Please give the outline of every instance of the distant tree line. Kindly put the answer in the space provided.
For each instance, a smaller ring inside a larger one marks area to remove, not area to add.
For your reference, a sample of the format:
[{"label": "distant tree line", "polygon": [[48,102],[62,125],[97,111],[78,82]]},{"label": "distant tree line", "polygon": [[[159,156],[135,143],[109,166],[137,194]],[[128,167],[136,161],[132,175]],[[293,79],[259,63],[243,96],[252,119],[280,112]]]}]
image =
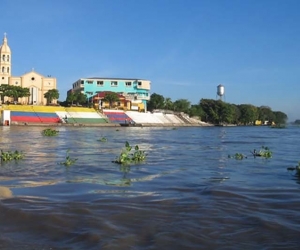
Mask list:
[{"label": "distant tree line", "polygon": [[173,102],[170,98],[165,98],[164,96],[154,93],[153,92],[148,103],[148,110],[151,111],[158,109],[171,110],[175,112],[183,112],[187,114],[192,117],[199,117],[203,121],[208,122],[214,124],[230,124],[247,125],[254,124],[255,120],[259,120],[263,122],[267,121],[271,124],[273,121],[276,124],[286,124],[288,116],[283,112],[279,111],[273,111],[269,106],[263,106],[257,107],[253,105],[249,104],[243,104],[237,105],[224,102],[221,100],[205,99],[201,99],[198,104],[193,105],[186,99],[179,99]]},{"label": "distant tree line", "polygon": [[[203,121],[215,124],[239,124],[248,125],[253,124],[256,120],[267,121],[270,123],[274,122],[276,124],[286,124],[288,116],[284,112],[278,111],[273,111],[269,106],[263,106],[257,107],[250,104],[241,104],[239,105],[227,103],[220,100],[206,99],[201,99],[198,104],[191,105],[191,102],[186,99],[179,99],[173,102],[170,98],[166,98],[159,94],[153,93],[148,103],[148,110],[152,111],[156,109],[160,109],[169,110],[175,112],[183,112],[192,117],[198,117]],[[25,88],[18,86],[3,84],[0,87],[0,93],[3,102],[4,96],[12,98],[17,102],[19,98],[28,97],[30,96],[29,88]],[[60,102],[61,105],[73,105],[74,103],[82,105],[88,104],[88,96],[80,92],[72,92],[68,94],[65,102]],[[50,104],[54,99],[58,100],[59,96],[59,93],[57,89],[51,89],[44,94],[44,96],[47,100],[47,104]],[[109,102],[110,104],[118,100],[117,94],[107,94],[103,100]],[[299,124],[299,119],[294,123]]]},{"label": "distant tree line", "polygon": [[[9,85],[7,84],[4,84],[0,85],[0,91],[2,102],[4,101],[4,97],[8,97],[13,99],[13,102],[18,102],[19,100],[19,98],[28,97],[31,95],[30,92],[29,88],[25,88],[20,86]],[[58,90],[54,89],[51,89],[44,94],[44,96],[47,100],[47,104],[49,104],[55,99],[56,101],[59,97],[59,93]]]},{"label": "distant tree line", "polygon": [[4,99],[4,97],[9,97],[13,99],[13,101],[18,102],[18,98],[29,97],[30,95],[30,93],[29,88],[24,88],[20,86],[9,85],[7,84],[3,84],[1,85],[0,86],[0,92],[2,100],[1,101],[5,100]]}]

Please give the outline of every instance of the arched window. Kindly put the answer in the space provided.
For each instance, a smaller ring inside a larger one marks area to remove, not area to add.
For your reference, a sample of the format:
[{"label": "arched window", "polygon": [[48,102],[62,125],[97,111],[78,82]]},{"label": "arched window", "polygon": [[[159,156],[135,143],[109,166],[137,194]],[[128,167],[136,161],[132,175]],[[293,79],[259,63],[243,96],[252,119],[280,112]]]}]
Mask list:
[{"label": "arched window", "polygon": [[7,73],[9,73],[9,67],[7,67]]},{"label": "arched window", "polygon": [[8,54],[7,56],[7,62],[9,62],[9,60],[10,56]]},{"label": "arched window", "polygon": [[3,66],[2,69],[2,73],[4,73],[5,68]]},{"label": "arched window", "polygon": [[2,55],[2,60],[5,61],[5,55]]}]

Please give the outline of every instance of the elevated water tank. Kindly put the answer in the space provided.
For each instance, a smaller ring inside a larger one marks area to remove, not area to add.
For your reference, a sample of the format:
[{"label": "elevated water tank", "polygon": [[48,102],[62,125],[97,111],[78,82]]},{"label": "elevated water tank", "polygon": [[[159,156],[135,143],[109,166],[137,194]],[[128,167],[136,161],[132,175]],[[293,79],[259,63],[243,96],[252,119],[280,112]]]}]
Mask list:
[{"label": "elevated water tank", "polygon": [[217,86],[217,95],[221,97],[225,94],[225,90],[224,86],[220,84],[220,85]]}]

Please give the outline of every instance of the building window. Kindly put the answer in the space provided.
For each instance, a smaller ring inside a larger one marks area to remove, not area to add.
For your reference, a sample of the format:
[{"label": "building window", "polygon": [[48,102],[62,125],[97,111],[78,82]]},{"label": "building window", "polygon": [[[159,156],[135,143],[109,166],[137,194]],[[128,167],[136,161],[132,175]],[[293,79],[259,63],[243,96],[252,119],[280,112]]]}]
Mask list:
[{"label": "building window", "polygon": [[9,66],[7,69],[7,73],[9,73]]},{"label": "building window", "polygon": [[93,81],[87,81],[88,84],[93,84]]},{"label": "building window", "polygon": [[87,95],[93,95],[93,92],[86,92]]},{"label": "building window", "polygon": [[131,87],[132,86],[132,82],[125,82],[125,86],[127,87]]},{"label": "building window", "polygon": [[5,55],[3,55],[2,58],[3,61],[5,61]]},{"label": "building window", "polygon": [[2,69],[2,73],[4,73],[5,68],[3,66]]},{"label": "building window", "polygon": [[18,85],[18,82],[15,82],[16,85]]},{"label": "building window", "polygon": [[30,79],[33,81],[36,79],[33,77]]},{"label": "building window", "polygon": [[81,82],[82,86],[84,83],[83,79]]},{"label": "building window", "polygon": [[118,82],[116,81],[111,81],[111,87],[117,87],[118,86]]},{"label": "building window", "polygon": [[7,55],[7,62],[9,62],[9,55]]},{"label": "building window", "polygon": [[97,81],[97,86],[103,86],[104,84],[104,82],[102,81]]},{"label": "building window", "polygon": [[138,84],[138,86],[141,86],[142,84],[143,83],[139,81]]}]

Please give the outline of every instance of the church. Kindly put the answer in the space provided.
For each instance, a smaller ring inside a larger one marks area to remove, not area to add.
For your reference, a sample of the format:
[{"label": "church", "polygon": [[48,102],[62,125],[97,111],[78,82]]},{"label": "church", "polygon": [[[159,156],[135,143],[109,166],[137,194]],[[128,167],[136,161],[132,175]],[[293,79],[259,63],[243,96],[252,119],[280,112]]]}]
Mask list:
[{"label": "church", "polygon": [[[26,105],[46,105],[48,101],[44,98],[44,94],[48,91],[53,89],[57,89],[57,85],[56,78],[50,77],[46,77],[38,73],[33,70],[20,76],[12,76],[12,55],[10,47],[8,45],[6,34],[4,34],[3,42],[0,48],[0,85],[4,84],[16,86],[19,86],[23,88],[28,88],[30,91],[30,96],[28,97],[19,98],[18,103]],[[0,102],[12,102],[14,98],[5,96],[1,96]],[[53,103],[56,103],[56,100],[53,100]]]}]

